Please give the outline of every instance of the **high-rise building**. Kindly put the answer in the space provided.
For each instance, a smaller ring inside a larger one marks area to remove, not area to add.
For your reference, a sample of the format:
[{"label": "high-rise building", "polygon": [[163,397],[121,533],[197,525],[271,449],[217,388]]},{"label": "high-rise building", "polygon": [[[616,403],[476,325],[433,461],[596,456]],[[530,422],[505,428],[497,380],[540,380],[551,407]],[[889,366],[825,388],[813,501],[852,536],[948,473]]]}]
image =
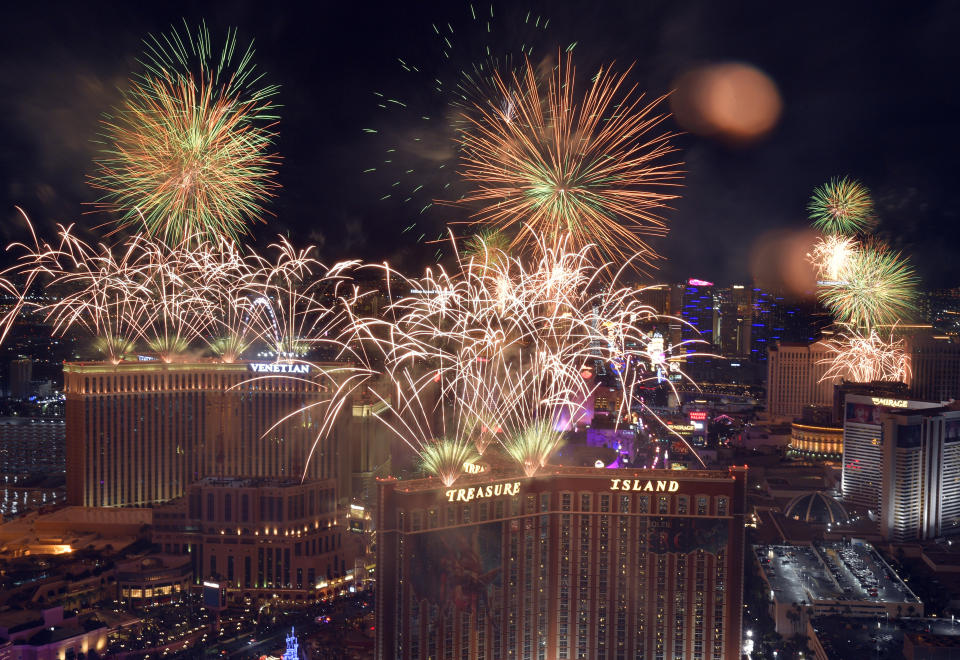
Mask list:
[{"label": "high-rise building", "polygon": [[[686,323],[682,328],[681,337],[683,341],[692,340],[700,340],[711,346],[716,342],[715,332],[716,326],[715,292],[713,283],[695,279],[691,279],[682,287],[682,297],[679,314]],[[691,346],[687,349],[688,353],[704,351],[702,347]]]},{"label": "high-rise building", "polygon": [[925,333],[912,336],[907,339],[911,368],[910,389],[912,397],[923,400],[941,400],[960,399],[960,344],[955,337]]},{"label": "high-rise building", "polygon": [[721,354],[726,357],[749,357],[751,344],[753,313],[753,289],[742,285],[734,285],[728,288],[721,289],[718,294],[718,313],[716,342]]},{"label": "high-rise building", "polygon": [[745,467],[721,471],[675,471],[552,467],[534,479],[496,472],[462,477],[449,489],[433,479],[381,482],[378,531],[376,657],[383,660],[437,658],[515,658],[522,660],[589,658],[595,660],[630,658],[736,659],[740,657],[744,547]]},{"label": "high-rise building", "polygon": [[311,409],[289,416],[295,411],[328,396],[321,382],[308,380],[310,365],[297,365],[297,377],[268,377],[260,369],[263,363],[202,361],[166,363],[154,360],[140,362],[64,364],[66,406],[67,499],[70,504],[88,506],[146,506],[182,496],[189,484],[206,476],[329,479],[337,472],[337,434],[317,443],[322,413]]},{"label": "high-rise building", "polygon": [[30,358],[21,356],[11,361],[9,368],[9,396],[14,399],[26,399],[31,393],[32,371],[33,362]]},{"label": "high-rise building", "polygon": [[770,416],[776,418],[799,418],[802,414],[804,406],[828,406],[833,404],[833,382],[822,379],[828,368],[828,361],[831,355],[828,347],[824,342],[806,343],[778,342],[769,348],[767,388],[767,411]]},{"label": "high-rise building", "polygon": [[960,531],[960,486],[954,476],[960,468],[960,406],[878,396],[849,394],[845,397],[842,493],[845,501],[869,509],[878,522],[881,533],[888,540],[902,542],[931,538]]}]

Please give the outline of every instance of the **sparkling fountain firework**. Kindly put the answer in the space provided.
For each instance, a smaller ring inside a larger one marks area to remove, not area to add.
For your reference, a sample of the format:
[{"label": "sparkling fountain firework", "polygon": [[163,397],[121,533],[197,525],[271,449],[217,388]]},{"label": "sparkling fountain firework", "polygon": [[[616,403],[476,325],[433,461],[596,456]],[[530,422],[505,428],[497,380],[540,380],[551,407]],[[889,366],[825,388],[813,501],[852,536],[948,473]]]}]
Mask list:
[{"label": "sparkling fountain firework", "polygon": [[889,382],[908,382],[911,374],[910,361],[902,339],[895,339],[892,333],[886,341],[873,330],[863,334],[849,329],[838,338],[826,341],[833,356],[823,363],[830,365],[821,380],[835,380],[844,379],[856,382],[884,381]]},{"label": "sparkling fountain firework", "polygon": [[[532,448],[556,447],[556,440],[583,417],[583,405],[594,387],[583,377],[584,368],[599,361],[618,366],[624,394],[617,419],[627,418],[634,407],[642,405],[634,394],[642,382],[654,377],[650,364],[649,337],[641,328],[660,320],[652,309],[640,303],[641,290],[613,285],[629,263],[617,270],[591,264],[591,247],[569,252],[562,243],[556,248],[540,243],[540,259],[528,265],[525,260],[486,250],[481,258],[461,260],[452,272],[428,270],[423,278],[406,279],[384,265],[384,277],[409,294],[391,296],[385,312],[376,317],[354,316],[344,343],[363,346],[364,355],[375,355],[392,382],[401,384],[393,398],[380,394],[389,427],[421,455],[441,440],[461,447],[471,442],[479,455],[495,442],[527,472],[536,469],[546,460]],[[665,363],[680,359],[662,354],[657,358]],[[445,479],[456,478],[448,469]]]}]

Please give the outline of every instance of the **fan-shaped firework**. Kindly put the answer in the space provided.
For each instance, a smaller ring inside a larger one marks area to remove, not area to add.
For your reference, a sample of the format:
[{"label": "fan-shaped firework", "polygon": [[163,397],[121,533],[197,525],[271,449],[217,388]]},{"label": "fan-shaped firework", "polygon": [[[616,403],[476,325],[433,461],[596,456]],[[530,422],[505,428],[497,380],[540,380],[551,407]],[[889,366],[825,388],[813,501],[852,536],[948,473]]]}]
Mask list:
[{"label": "fan-shaped firework", "polygon": [[208,29],[203,25],[193,33],[189,30],[147,39],[143,72],[131,80],[120,107],[103,121],[103,146],[92,185],[104,193],[97,205],[116,213],[120,226],[137,227],[142,223],[149,234],[175,244],[188,238],[217,240],[224,236],[235,237],[246,232],[248,223],[261,220],[265,204],[272,195],[277,157],[272,152],[277,109],[272,100],[278,87],[262,84],[262,75],[254,70],[252,44],[245,49],[238,47],[236,31],[229,31],[222,49],[215,52]]},{"label": "fan-shaped firework", "polygon": [[815,189],[807,208],[814,226],[828,234],[854,234],[862,232],[870,228],[874,221],[873,214],[873,201],[869,191],[862,183],[846,177],[834,178],[822,186]]},{"label": "fan-shaped firework", "polygon": [[837,320],[857,328],[868,329],[884,324],[892,324],[904,318],[908,318],[914,309],[914,300],[917,278],[907,260],[878,242],[852,250],[839,282],[832,282],[821,288],[819,294],[822,301],[834,314]]},{"label": "fan-shaped firework", "polygon": [[821,380],[835,380],[843,378],[850,381],[859,382],[885,381],[890,382],[907,382],[910,377],[910,361],[905,349],[903,340],[896,340],[892,335],[886,342],[874,330],[864,334],[853,331],[845,333],[838,338],[827,342],[834,357],[824,362],[830,366]]},{"label": "fan-shaped firework", "polygon": [[464,465],[476,458],[477,454],[472,444],[468,440],[453,438],[444,438],[429,443],[421,450],[420,454],[423,470],[439,478],[445,486],[451,486],[464,471]]},{"label": "fan-shaped firework", "polygon": [[477,106],[460,135],[462,177],[473,186],[460,202],[476,207],[471,220],[475,224],[495,227],[513,234],[513,247],[523,250],[533,247],[542,238],[555,245],[566,234],[574,251],[595,243],[605,256],[626,259],[638,254],[643,263],[651,265],[657,255],[642,237],[666,234],[666,224],[657,212],[676,196],[672,187],[679,185],[680,173],[675,162],[663,162],[673,150],[665,133],[653,133],[665,116],[654,112],[660,99],[647,103],[628,82],[629,69],[620,75],[601,69],[581,96],[577,94],[574,67],[569,56],[552,71],[545,85],[529,61],[520,77],[494,77],[501,97],[508,100],[507,104]]},{"label": "fan-shaped firework", "polygon": [[548,459],[559,446],[563,436],[549,421],[539,420],[531,423],[504,441],[503,445],[506,453],[518,463],[526,476],[534,476],[541,467],[545,466]]}]

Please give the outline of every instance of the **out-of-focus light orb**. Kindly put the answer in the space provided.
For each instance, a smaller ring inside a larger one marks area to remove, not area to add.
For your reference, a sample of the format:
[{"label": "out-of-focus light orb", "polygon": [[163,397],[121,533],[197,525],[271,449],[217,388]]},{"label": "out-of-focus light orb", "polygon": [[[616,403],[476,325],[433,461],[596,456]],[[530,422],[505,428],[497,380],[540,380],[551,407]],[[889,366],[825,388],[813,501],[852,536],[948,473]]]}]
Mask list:
[{"label": "out-of-focus light orb", "polygon": [[779,91],[771,78],[757,68],[745,63],[729,62],[703,66],[688,71],[676,79],[671,97],[671,107],[678,122],[684,129],[697,134],[714,137],[734,143],[749,143],[766,135],[777,123],[783,106]]}]

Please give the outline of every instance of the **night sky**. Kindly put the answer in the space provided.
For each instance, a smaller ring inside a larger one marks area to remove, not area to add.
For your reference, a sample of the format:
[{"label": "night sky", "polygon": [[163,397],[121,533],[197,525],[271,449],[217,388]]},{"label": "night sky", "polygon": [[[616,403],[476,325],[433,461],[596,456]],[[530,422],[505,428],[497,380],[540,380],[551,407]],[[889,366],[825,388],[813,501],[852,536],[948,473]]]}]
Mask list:
[{"label": "night sky", "polygon": [[[675,139],[687,172],[682,196],[666,214],[671,232],[654,244],[666,257],[657,279],[705,278],[724,283],[748,280],[757,246],[806,229],[805,204],[813,188],[832,176],[848,174],[862,180],[875,193],[882,237],[912,257],[926,288],[960,286],[958,173],[960,97],[957,81],[960,4],[949,0],[928,3],[690,2],[666,1],[495,3],[491,34],[470,18],[469,2],[315,3],[307,10],[280,2],[81,4],[18,3],[4,7],[5,32],[0,47],[0,238],[7,242],[27,236],[13,209],[21,205],[42,230],[64,221],[94,227],[109,218],[88,212],[96,194],[84,181],[92,169],[99,116],[114,104],[136,62],[144,35],[204,19],[218,40],[229,26],[238,26],[242,44],[255,38],[258,65],[280,89],[280,189],[267,224],[254,228],[254,240],[264,244],[281,232],[298,244],[318,243],[325,261],[357,257],[421,268],[438,246],[415,241],[421,232],[434,239],[460,211],[436,206],[420,216],[418,198],[404,204],[392,181],[410,189],[415,178],[425,185],[418,195],[440,194],[445,178],[434,166],[450,153],[441,121],[423,122],[420,115],[443,116],[446,100],[432,93],[429,82],[479,59],[484,43],[507,51],[530,36],[536,60],[574,42],[577,69],[591,70],[607,62],[636,63],[631,78],[654,98],[669,92],[679,75],[698,65],[730,61],[749,63],[771,76],[783,100],[780,122],[764,139],[744,147],[686,133]],[[453,61],[445,61],[430,23],[453,26]],[[399,152],[385,165],[385,150],[415,134],[423,137],[420,154]],[[547,30],[532,29],[525,19],[527,12],[551,19]],[[407,104],[379,109],[375,90]],[[404,72],[397,58],[420,67],[420,73]],[[668,119],[667,130],[682,130]]]}]

